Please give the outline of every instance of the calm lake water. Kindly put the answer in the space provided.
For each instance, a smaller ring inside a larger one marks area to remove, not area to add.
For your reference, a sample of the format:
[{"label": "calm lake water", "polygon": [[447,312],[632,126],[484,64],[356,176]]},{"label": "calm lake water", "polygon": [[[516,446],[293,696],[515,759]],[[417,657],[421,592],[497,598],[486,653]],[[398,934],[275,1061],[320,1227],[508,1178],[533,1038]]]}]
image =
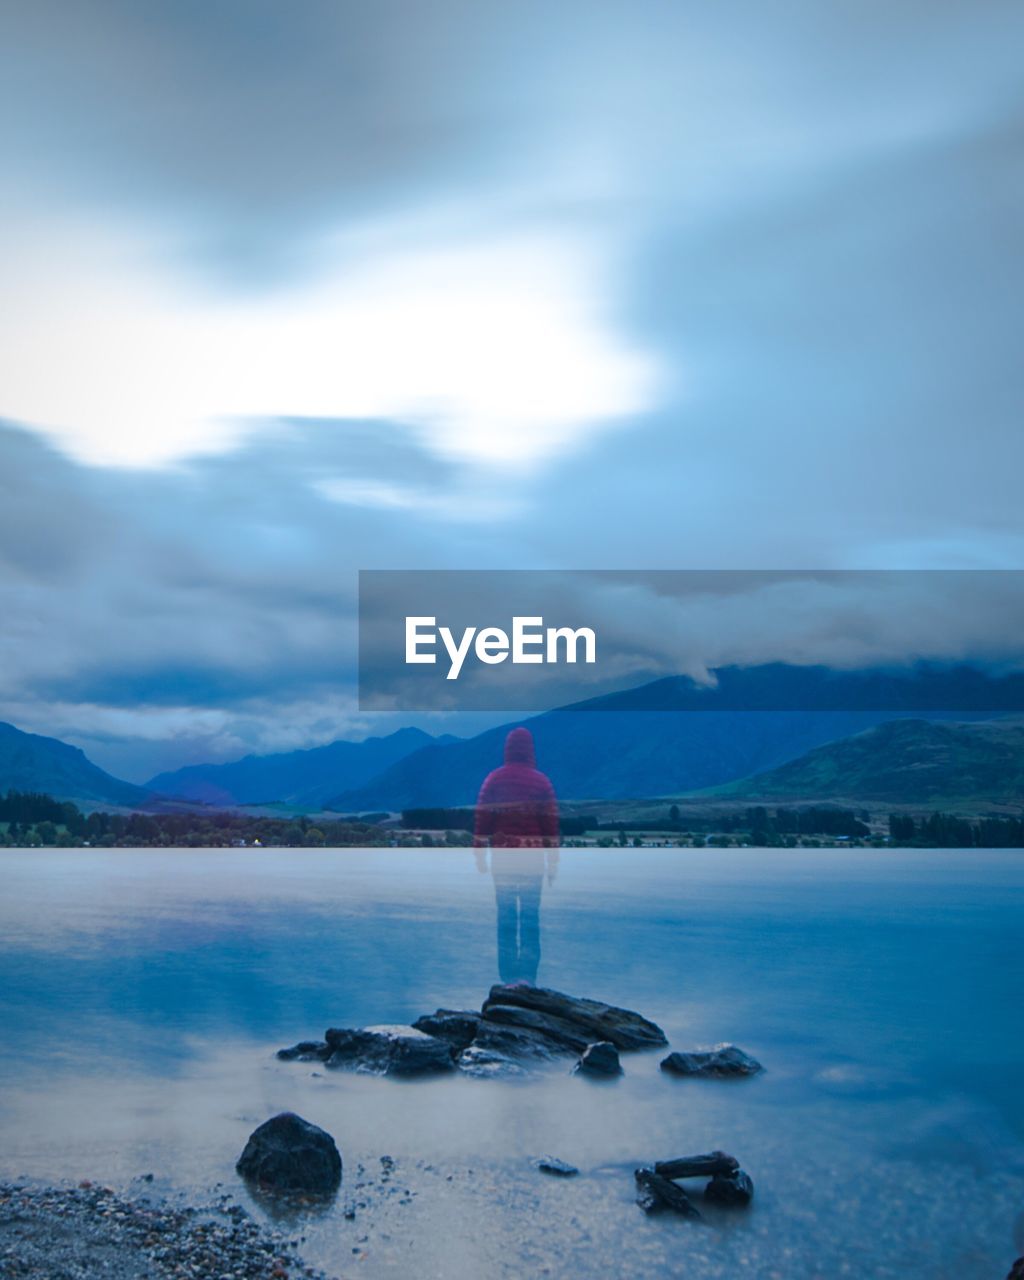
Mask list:
[{"label": "calm lake water", "polygon": [[[529,1276],[928,1277],[1000,1279],[1024,1247],[1024,964],[1021,941],[1024,859],[1018,851],[564,850],[556,883],[543,891],[540,983],[636,1008],[662,1025],[677,1050],[732,1040],[764,1062],[764,1076],[739,1083],[674,1080],[657,1070],[661,1054],[625,1056],[625,1078],[603,1087],[561,1073],[522,1084],[456,1078],[404,1084],[276,1061],[273,1050],[334,1026],[407,1021],[438,1006],[477,1008],[497,974],[494,888],[467,851],[0,851],[1,1176],[103,1181],[140,1192],[207,1199],[227,1191],[260,1215],[232,1168],[251,1129],[279,1109],[293,1109],[332,1132],[345,1158],[344,1184],[334,1208],[290,1221],[308,1259],[346,1276]],[[756,1198],[748,1213],[708,1214],[706,1223],[645,1218],[633,1202],[635,1165],[716,1147],[733,1152],[755,1180]],[[576,1180],[545,1179],[529,1161],[548,1152],[581,1167]],[[382,1154],[396,1161],[392,1181],[380,1183]]]}]

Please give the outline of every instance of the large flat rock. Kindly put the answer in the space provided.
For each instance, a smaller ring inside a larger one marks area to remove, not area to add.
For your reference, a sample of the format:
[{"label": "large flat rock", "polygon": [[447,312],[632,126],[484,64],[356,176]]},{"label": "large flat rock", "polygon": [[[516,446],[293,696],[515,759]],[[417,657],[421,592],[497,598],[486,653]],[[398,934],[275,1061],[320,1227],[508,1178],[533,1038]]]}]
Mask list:
[{"label": "large flat rock", "polygon": [[580,1033],[584,1040],[580,1053],[586,1044],[607,1040],[620,1050],[639,1050],[667,1045],[666,1036],[660,1027],[636,1012],[589,999],[576,997],[551,989],[499,984],[492,987],[483,1007],[484,1018],[488,1019],[492,1008],[516,1007],[559,1020],[559,1025],[567,1025]]}]

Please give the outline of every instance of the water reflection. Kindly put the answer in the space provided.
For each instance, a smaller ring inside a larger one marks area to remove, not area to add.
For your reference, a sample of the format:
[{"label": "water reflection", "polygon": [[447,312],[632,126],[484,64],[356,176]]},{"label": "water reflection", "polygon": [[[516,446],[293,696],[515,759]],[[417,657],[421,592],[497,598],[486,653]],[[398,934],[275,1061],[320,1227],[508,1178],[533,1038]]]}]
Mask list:
[{"label": "water reflection", "polygon": [[481,787],[476,807],[474,845],[478,871],[493,875],[496,902],[498,968],[501,982],[535,985],[541,956],[540,910],[544,879],[553,885],[558,865],[559,823],[557,799],[549,778],[537,768],[533,738],[527,728],[513,729],[506,738],[503,764],[488,775]]}]

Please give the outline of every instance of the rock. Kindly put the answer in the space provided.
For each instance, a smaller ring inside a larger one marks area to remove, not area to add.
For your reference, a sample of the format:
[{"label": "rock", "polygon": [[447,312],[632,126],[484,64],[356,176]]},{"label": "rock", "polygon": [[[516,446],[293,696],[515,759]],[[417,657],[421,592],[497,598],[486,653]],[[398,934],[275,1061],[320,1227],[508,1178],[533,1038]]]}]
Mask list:
[{"label": "rock", "polygon": [[475,1044],[469,1046],[458,1055],[456,1062],[458,1069],[469,1076],[477,1078],[510,1077],[522,1077],[527,1075],[526,1069],[516,1061],[502,1053],[483,1048]]},{"label": "rock", "polygon": [[536,1064],[562,1061],[568,1056],[574,1056],[573,1051],[562,1044],[553,1041],[535,1029],[499,1024],[485,1019],[480,1022],[476,1037],[470,1047],[502,1055],[515,1060],[530,1061]]},{"label": "rock", "polygon": [[667,1208],[686,1217],[700,1218],[701,1214],[681,1187],[651,1169],[641,1168],[634,1171],[634,1175],[638,1190],[636,1200],[637,1204],[648,1214]]},{"label": "rock", "polygon": [[752,1179],[741,1168],[728,1173],[716,1174],[706,1186],[704,1195],[707,1200],[727,1207],[740,1207],[748,1205],[753,1197],[754,1189]]},{"label": "rock", "polygon": [[323,1061],[332,1069],[343,1068],[377,1074],[415,1076],[452,1070],[456,1065],[467,1074],[482,1076],[522,1074],[512,1066],[553,1063],[568,1057],[578,1058],[578,1068],[592,1074],[609,1076],[621,1073],[616,1051],[667,1044],[662,1029],[633,1011],[547,989],[518,985],[495,985],[480,1012],[442,1008],[420,1017],[413,1026],[380,1026],[328,1029],[323,1041],[305,1041],[277,1053],[282,1060]]},{"label": "rock", "polygon": [[540,1171],[553,1176],[562,1177],[571,1177],[579,1174],[578,1168],[560,1159],[545,1155],[534,1162],[536,1168]]},{"label": "rock", "polygon": [[1007,1277],[1007,1280],[1024,1280],[1024,1255],[1015,1261]]},{"label": "rock", "polygon": [[752,1076],[762,1071],[763,1067],[759,1062],[734,1045],[722,1044],[709,1051],[673,1052],[661,1062],[661,1069],[670,1073],[687,1076],[724,1077]]},{"label": "rock", "polygon": [[521,986],[495,985],[491,990],[483,1008],[484,1017],[489,1017],[491,1008],[512,1006],[531,1010],[563,1020],[582,1032],[587,1043],[608,1040],[620,1050],[642,1049],[666,1045],[667,1040],[661,1028],[635,1012],[592,1000],[575,997],[550,989]]},{"label": "rock", "polygon": [[622,1075],[622,1069],[618,1052],[612,1042],[602,1041],[588,1045],[576,1066],[575,1072],[604,1077]]},{"label": "rock", "polygon": [[460,1050],[468,1046],[474,1039],[481,1016],[480,1012],[472,1011],[437,1009],[434,1014],[423,1015],[412,1024],[414,1028],[424,1033],[447,1041]]},{"label": "rock", "polygon": [[677,1158],[672,1160],[657,1162],[654,1166],[655,1172],[669,1179],[677,1179],[695,1177],[712,1177],[719,1174],[730,1174],[739,1169],[738,1161],[734,1157],[717,1150],[704,1154]]},{"label": "rock", "polygon": [[342,1160],[334,1140],[330,1134],[293,1113],[283,1112],[263,1123],[251,1135],[236,1165],[237,1171],[244,1177],[260,1186],[278,1191],[325,1195],[336,1191],[342,1177]]},{"label": "rock", "polygon": [[303,1041],[291,1047],[278,1050],[276,1055],[279,1059],[289,1061],[295,1060],[304,1062],[313,1061],[324,1061],[330,1054],[330,1049],[325,1041]]},{"label": "rock", "polygon": [[326,1061],[327,1068],[355,1070],[371,1074],[408,1077],[454,1070],[453,1047],[449,1043],[408,1026],[376,1026],[356,1029],[329,1029],[324,1035],[331,1052]]},{"label": "rock", "polygon": [[523,1029],[540,1036],[554,1048],[575,1054],[581,1054],[593,1040],[581,1028],[562,1018],[532,1009],[509,1005],[487,1004],[484,1021]]}]

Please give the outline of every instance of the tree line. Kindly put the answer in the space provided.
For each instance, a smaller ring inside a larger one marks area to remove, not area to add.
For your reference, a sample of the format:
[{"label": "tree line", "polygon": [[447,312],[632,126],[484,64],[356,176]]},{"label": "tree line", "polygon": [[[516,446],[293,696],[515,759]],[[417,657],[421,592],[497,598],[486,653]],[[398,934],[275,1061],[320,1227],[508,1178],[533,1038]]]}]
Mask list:
[{"label": "tree line", "polygon": [[1004,817],[991,817],[972,819],[936,812],[929,816],[916,819],[911,815],[889,815],[889,830],[892,843],[900,846],[934,848],[1024,848],[1024,818]]},{"label": "tree line", "polygon": [[337,847],[387,844],[386,833],[378,826],[355,818],[313,822],[307,817],[278,817],[244,814],[232,811],[196,811],[165,813],[112,813],[98,810],[85,815],[74,803],[59,801],[45,794],[12,791],[0,796],[0,846],[110,847],[229,847],[240,844],[293,847]]}]

